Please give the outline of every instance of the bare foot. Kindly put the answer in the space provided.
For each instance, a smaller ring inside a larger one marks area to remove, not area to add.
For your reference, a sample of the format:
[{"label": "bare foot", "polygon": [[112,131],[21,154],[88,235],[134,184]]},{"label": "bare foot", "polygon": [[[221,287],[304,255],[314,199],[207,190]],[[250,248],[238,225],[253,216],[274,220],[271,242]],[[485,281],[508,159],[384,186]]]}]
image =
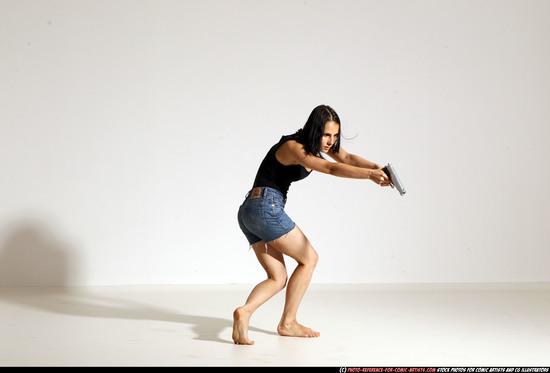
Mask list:
[{"label": "bare foot", "polygon": [[233,316],[234,320],[232,337],[235,344],[246,345],[253,345],[255,341],[250,341],[248,338],[248,328],[249,320],[251,315],[246,312],[242,307],[235,309]]},{"label": "bare foot", "polygon": [[277,329],[278,333],[282,336],[301,337],[311,338],[314,337],[319,337],[320,333],[313,330],[307,327],[300,325],[295,321],[290,323],[280,323]]}]

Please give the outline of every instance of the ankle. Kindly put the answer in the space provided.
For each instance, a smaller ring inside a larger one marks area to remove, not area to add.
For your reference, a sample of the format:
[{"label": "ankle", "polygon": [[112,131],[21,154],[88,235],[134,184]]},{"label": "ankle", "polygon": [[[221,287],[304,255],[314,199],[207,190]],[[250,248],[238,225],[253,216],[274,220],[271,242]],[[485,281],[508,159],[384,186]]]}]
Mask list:
[{"label": "ankle", "polygon": [[289,327],[293,325],[297,324],[297,322],[296,318],[282,318],[279,324],[279,326],[284,327]]},{"label": "ankle", "polygon": [[234,311],[234,316],[238,316],[240,318],[246,317],[244,318],[250,318],[252,312],[249,311],[246,307],[247,306],[243,306],[238,308]]}]

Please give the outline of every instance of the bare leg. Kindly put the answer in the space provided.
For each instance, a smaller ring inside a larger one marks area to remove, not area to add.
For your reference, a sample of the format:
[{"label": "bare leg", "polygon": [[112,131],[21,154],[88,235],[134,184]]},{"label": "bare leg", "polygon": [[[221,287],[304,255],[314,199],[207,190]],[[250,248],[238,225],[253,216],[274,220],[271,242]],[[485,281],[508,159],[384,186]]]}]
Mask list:
[{"label": "bare leg", "polygon": [[299,337],[317,337],[321,334],[297,323],[296,315],[301,301],[309,285],[313,272],[318,260],[318,255],[300,229],[296,226],[293,230],[286,235],[267,244],[268,250],[266,251],[264,240],[252,246],[258,259],[268,275],[268,279],[259,284],[253,289],[244,306],[237,308],[234,312],[233,339],[236,344],[255,344],[248,339],[248,327],[250,318],[256,309],[285,287],[287,275],[282,253],[289,256],[299,262],[288,283],[283,314],[277,329],[280,335]]},{"label": "bare leg", "polygon": [[256,310],[259,307],[285,287],[287,278],[287,274],[283,256],[282,254],[268,245],[267,251],[263,240],[252,246],[260,263],[266,271],[268,278],[256,286],[252,291],[247,300],[245,305],[236,309],[233,315],[234,320],[233,329],[233,339],[236,344],[245,344],[249,345],[255,342],[248,340],[248,328],[250,317]]},{"label": "bare leg", "polygon": [[297,323],[297,312],[301,301],[309,285],[314,270],[318,260],[318,255],[308,240],[297,225],[290,233],[270,243],[275,248],[282,253],[291,257],[296,260],[298,264],[287,285],[285,304],[283,314],[277,329],[280,335],[286,336],[303,337],[317,337],[321,334]]}]

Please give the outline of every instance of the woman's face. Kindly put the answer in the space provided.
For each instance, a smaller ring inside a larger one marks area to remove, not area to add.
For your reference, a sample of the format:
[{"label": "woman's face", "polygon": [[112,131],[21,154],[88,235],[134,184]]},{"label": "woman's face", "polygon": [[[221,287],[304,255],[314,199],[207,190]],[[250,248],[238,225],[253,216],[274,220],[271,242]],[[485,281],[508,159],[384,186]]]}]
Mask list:
[{"label": "woman's face", "polygon": [[325,127],[323,135],[321,138],[321,149],[320,149],[322,153],[327,153],[331,148],[337,140],[340,127],[338,123],[331,121],[325,123]]}]

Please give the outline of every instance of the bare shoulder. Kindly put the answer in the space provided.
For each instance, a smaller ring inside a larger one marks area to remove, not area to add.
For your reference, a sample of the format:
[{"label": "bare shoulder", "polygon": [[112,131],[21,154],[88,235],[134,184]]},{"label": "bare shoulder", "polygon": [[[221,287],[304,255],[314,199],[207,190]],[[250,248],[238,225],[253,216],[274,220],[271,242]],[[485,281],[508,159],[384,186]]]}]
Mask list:
[{"label": "bare shoulder", "polygon": [[276,153],[276,157],[279,162],[285,165],[295,165],[300,163],[299,159],[305,155],[305,151],[303,145],[294,140],[289,140],[280,146]]},{"label": "bare shoulder", "polygon": [[277,159],[284,165],[295,165],[299,164],[306,168],[306,170],[310,171],[312,170],[325,173],[329,173],[332,166],[332,163],[323,158],[307,153],[303,145],[293,140],[289,140],[279,148],[276,154]]}]

